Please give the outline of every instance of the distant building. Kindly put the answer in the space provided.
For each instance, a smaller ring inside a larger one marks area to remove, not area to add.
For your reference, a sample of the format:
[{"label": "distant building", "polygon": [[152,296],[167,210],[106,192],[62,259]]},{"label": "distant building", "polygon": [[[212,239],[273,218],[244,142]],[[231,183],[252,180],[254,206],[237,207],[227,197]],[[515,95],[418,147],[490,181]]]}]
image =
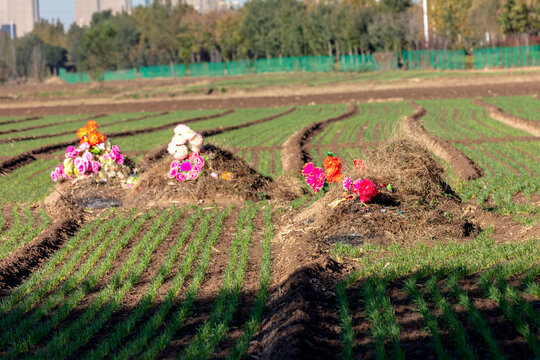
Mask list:
[{"label": "distant building", "polygon": [[103,11],[107,10],[111,10],[114,14],[123,13],[121,12],[131,13],[132,9],[132,4],[131,0],[75,0],[76,23],[80,26],[87,26],[91,23],[92,16],[94,13]]},{"label": "distant building", "polygon": [[38,0],[0,0],[0,23],[1,29],[9,34],[13,38],[20,37],[32,31],[35,23],[39,22],[39,5]]}]

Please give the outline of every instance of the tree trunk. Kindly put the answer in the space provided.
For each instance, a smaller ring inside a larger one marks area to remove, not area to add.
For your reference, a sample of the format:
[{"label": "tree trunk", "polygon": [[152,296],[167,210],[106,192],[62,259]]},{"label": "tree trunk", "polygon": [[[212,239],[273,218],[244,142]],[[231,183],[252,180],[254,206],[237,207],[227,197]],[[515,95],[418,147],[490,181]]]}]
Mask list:
[{"label": "tree trunk", "polygon": [[328,50],[328,55],[331,56],[332,56],[332,46],[330,40],[327,40]]},{"label": "tree trunk", "polygon": [[174,69],[174,61],[171,57],[170,62],[170,68],[173,80],[175,82],[177,81],[176,76]]}]

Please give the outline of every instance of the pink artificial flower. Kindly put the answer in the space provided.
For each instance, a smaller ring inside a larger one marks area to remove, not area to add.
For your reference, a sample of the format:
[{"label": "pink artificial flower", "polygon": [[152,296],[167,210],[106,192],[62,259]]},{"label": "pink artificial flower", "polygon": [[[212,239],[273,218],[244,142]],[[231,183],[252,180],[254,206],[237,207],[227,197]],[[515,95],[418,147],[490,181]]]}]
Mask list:
[{"label": "pink artificial flower", "polygon": [[185,172],[192,170],[193,166],[193,164],[189,161],[185,161],[180,164],[180,171]]},{"label": "pink artificial flower", "polygon": [[63,170],[63,166],[61,163],[59,166],[55,168],[55,170],[56,178],[59,179],[64,178],[65,174]]},{"label": "pink artificial flower", "polygon": [[57,182],[58,178],[57,180],[57,176],[55,170],[54,170],[52,171],[51,172],[51,179],[55,182]]},{"label": "pink artificial flower", "polygon": [[188,180],[192,180],[197,179],[198,175],[199,177],[199,172],[195,169],[191,169],[193,170],[187,172],[186,175],[186,176]]},{"label": "pink artificial flower", "polygon": [[92,172],[94,173],[98,173],[101,168],[101,164],[97,161],[92,161],[91,164]]},{"label": "pink artificial flower", "polygon": [[171,164],[171,169],[178,169],[179,165],[179,161],[178,160],[174,160]]},{"label": "pink artificial flower", "polygon": [[85,159],[89,161],[92,161],[93,157],[93,156],[89,151],[85,151],[82,156]]},{"label": "pink artificial flower", "polygon": [[378,190],[375,184],[371,180],[367,179],[357,179],[353,184],[353,192],[359,196],[360,201],[365,203],[369,201],[378,194]]},{"label": "pink artificial flower", "polygon": [[343,182],[343,188],[347,191],[349,191],[351,187],[351,179],[348,177],[347,176]]},{"label": "pink artificial flower", "polygon": [[185,181],[187,178],[186,179],[186,174],[181,172],[180,171],[177,175],[177,180],[181,182]]},{"label": "pink artificial flower", "polygon": [[177,177],[178,173],[178,172],[177,168],[171,168],[169,172],[168,177],[172,179]]},{"label": "pink artificial flower", "polygon": [[306,180],[307,184],[311,187],[314,192],[317,193],[324,187],[325,179],[326,181],[326,176],[323,169],[315,167],[314,168],[308,175],[307,173]]},{"label": "pink artificial flower", "polygon": [[72,158],[76,157],[79,153],[79,151],[73,146],[69,146],[66,150],[65,157],[68,158]]},{"label": "pink artificial flower", "polygon": [[310,162],[310,163],[305,164],[304,168],[303,166],[302,174],[305,176],[312,172],[314,169],[314,164]]},{"label": "pink artificial flower", "polygon": [[124,155],[119,153],[117,156],[116,161],[118,164],[122,165],[124,162]]},{"label": "pink artificial flower", "polygon": [[84,158],[80,157],[79,157],[75,159],[74,163],[75,167],[81,175],[86,173],[87,171],[91,166],[91,165],[90,161]]},{"label": "pink artificial flower", "polygon": [[88,142],[84,142],[84,143],[80,145],[78,151],[81,152],[86,150],[90,148],[90,146]]},{"label": "pink artificial flower", "polygon": [[120,153],[120,150],[118,146],[117,145],[113,145],[112,147],[111,145],[111,152]]},{"label": "pink artificial flower", "polygon": [[194,166],[198,168],[202,168],[203,167],[205,162],[204,160],[205,159],[200,156],[196,156],[190,161],[192,161]]}]

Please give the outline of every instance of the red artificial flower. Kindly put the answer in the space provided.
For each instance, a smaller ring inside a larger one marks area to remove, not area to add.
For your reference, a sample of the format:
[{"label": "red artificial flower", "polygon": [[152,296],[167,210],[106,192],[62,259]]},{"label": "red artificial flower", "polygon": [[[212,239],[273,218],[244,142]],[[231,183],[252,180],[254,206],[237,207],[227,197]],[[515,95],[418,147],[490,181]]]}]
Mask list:
[{"label": "red artificial flower", "polygon": [[379,191],[373,181],[366,179],[361,180],[359,179],[353,183],[352,189],[353,193],[358,194],[360,201],[365,203],[370,201],[373,197],[377,195]]}]

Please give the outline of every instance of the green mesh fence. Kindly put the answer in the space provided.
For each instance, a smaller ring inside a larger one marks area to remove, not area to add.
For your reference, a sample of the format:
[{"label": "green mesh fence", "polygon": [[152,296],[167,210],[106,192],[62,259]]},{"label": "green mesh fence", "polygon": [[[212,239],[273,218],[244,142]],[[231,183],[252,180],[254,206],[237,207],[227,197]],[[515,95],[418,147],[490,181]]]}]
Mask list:
[{"label": "green mesh fence", "polygon": [[287,72],[293,72],[297,71],[297,59],[294,57],[283,57],[279,58],[275,58],[257,59],[255,62],[255,73],[260,74],[268,73]]},{"label": "green mesh fence", "polygon": [[378,64],[374,61],[373,54],[366,55],[341,55],[339,61],[339,71],[346,72],[354,72],[373,71],[377,71],[379,68]]},{"label": "green mesh fence", "polygon": [[64,68],[60,68],[59,71],[58,75],[60,79],[64,80],[67,84],[79,83],[84,82],[82,83],[86,83],[89,81],[88,77],[86,73],[71,73],[67,72]]},{"label": "green mesh fence", "polygon": [[254,68],[253,61],[249,60],[242,60],[238,61],[231,61],[226,63],[226,67],[227,75],[229,76],[242,75],[253,74],[254,72]]},{"label": "green mesh fence", "polygon": [[297,68],[298,71],[315,72],[329,72],[334,70],[334,56],[306,56],[304,57],[298,57],[297,60],[298,61]]},{"label": "green mesh fence", "polygon": [[474,68],[479,69],[492,67],[505,68],[536,66],[540,66],[540,45],[534,46],[511,47],[489,48],[478,49],[474,51]]},{"label": "green mesh fence", "polygon": [[450,70],[465,69],[465,52],[462,50],[406,50],[402,52],[403,68],[412,70],[427,69]]},{"label": "green mesh fence", "polygon": [[221,62],[214,62],[212,63],[194,63],[189,65],[189,76],[197,77],[204,76],[225,76],[225,63]]},{"label": "green mesh fence", "polygon": [[[161,78],[172,77],[171,66],[169,65],[162,65],[158,66],[153,66],[143,67],[139,69],[139,73],[141,78]],[[177,64],[173,66],[174,72],[175,77],[185,77],[187,72],[186,71],[186,66],[183,64]]]},{"label": "green mesh fence", "polygon": [[138,78],[138,73],[137,69],[127,69],[125,70],[109,71],[104,73],[103,75],[103,79],[104,81],[125,80],[134,80]]}]

